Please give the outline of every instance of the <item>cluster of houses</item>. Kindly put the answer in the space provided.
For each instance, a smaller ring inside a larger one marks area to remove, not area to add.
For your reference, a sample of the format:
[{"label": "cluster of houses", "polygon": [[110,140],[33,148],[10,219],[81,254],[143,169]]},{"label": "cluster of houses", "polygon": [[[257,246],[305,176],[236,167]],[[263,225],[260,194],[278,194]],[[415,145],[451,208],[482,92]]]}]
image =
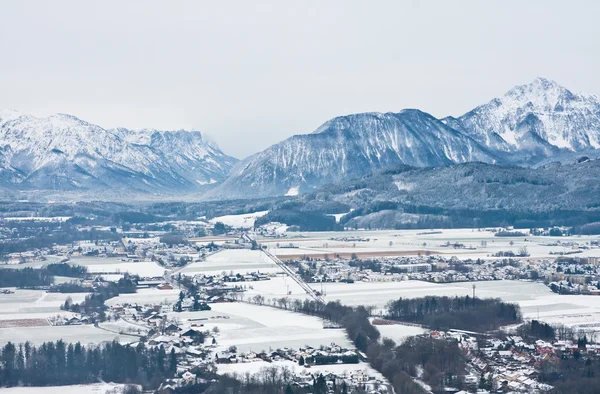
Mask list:
[{"label": "cluster of houses", "polygon": [[446,331],[431,331],[428,335],[435,339],[456,341],[467,359],[469,373],[464,379],[466,384],[479,392],[501,392],[540,393],[552,391],[553,387],[538,380],[543,363],[558,363],[561,358],[573,357],[577,354],[600,358],[600,345],[587,343],[575,343],[569,340],[556,340],[551,342],[540,340],[533,342],[528,342],[518,335],[508,335],[502,338],[456,330]]},{"label": "cluster of houses", "polygon": [[354,350],[347,349],[335,344],[330,345],[314,348],[310,346],[305,346],[298,349],[287,348],[283,348],[267,352],[249,352],[240,354],[229,352],[224,352],[216,355],[216,362],[220,364],[243,363],[260,361],[269,362],[276,362],[286,360],[292,361],[308,369],[312,365],[343,364],[357,364],[360,360],[359,354]]}]

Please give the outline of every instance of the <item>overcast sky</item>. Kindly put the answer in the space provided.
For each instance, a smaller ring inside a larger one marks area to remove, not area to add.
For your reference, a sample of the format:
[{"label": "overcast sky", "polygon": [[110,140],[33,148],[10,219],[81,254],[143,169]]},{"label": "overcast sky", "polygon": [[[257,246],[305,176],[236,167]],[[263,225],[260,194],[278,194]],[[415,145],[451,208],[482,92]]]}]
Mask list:
[{"label": "overcast sky", "polygon": [[196,129],[210,134],[227,154],[242,158],[294,134],[308,133],[333,116],[366,111],[398,111],[404,108],[419,108],[436,116],[457,115],[539,75],[550,78],[575,91],[600,93],[600,22],[600,1],[427,1],[315,1],[236,1],[46,1],[1,1],[0,7],[0,108],[10,108],[40,116],[59,112],[72,114],[105,127]]}]

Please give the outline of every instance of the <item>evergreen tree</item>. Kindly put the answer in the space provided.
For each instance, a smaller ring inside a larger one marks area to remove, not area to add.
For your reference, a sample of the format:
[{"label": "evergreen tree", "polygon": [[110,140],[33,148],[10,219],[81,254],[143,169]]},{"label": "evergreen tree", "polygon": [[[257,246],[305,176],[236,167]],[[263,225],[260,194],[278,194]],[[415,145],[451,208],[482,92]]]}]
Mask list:
[{"label": "evergreen tree", "polygon": [[172,347],[170,354],[169,371],[172,375],[175,375],[177,371],[177,360],[174,347],[173,349]]}]

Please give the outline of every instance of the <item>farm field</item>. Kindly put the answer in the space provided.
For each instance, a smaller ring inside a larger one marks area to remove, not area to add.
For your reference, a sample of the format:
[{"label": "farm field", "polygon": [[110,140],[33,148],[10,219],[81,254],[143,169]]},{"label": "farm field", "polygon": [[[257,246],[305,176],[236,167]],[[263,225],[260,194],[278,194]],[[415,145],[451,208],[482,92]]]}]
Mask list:
[{"label": "farm field", "polygon": [[131,262],[122,260],[118,258],[77,257],[69,259],[69,263],[75,265],[82,265],[87,267],[90,273],[126,273],[135,274],[144,277],[158,277],[163,275],[165,271],[165,268],[151,261]]},{"label": "farm field", "polygon": [[180,271],[182,274],[191,275],[199,273],[210,275],[220,274],[223,272],[229,273],[231,271],[242,274],[254,272],[269,273],[274,273],[282,271],[277,265],[268,259],[265,254],[258,250],[238,249],[229,249],[220,251],[207,257],[206,261],[191,263]]},{"label": "farm field", "polygon": [[128,304],[148,305],[155,304],[168,304],[176,302],[181,291],[177,289],[169,290],[161,290],[154,288],[150,288],[148,289],[139,289],[137,293],[121,294],[106,301],[106,305],[110,306]]},{"label": "farm field", "polygon": [[401,324],[391,324],[387,325],[377,325],[375,326],[381,334],[381,338],[389,338],[393,340],[397,343],[401,343],[409,337],[414,336],[428,332],[428,330],[420,327],[416,326]]},{"label": "farm field", "polygon": [[559,295],[554,293],[542,283],[506,280],[498,281],[466,282],[443,284],[415,281],[389,282],[359,282],[351,284],[339,283],[329,283],[326,287],[326,300],[339,300],[346,305],[374,305],[379,308],[383,308],[388,301],[402,297],[409,298],[423,297],[427,295],[448,296],[459,296],[472,295],[472,285],[476,284],[476,296],[483,298],[499,298],[504,301],[518,303],[525,319],[538,319],[554,324],[558,323],[600,331],[600,297],[583,295]]},{"label": "farm field", "polygon": [[35,319],[45,319],[59,315],[73,316],[70,312],[61,311],[60,307],[69,296],[76,303],[83,301],[87,293],[74,293],[70,294],[52,293],[48,293],[42,290],[32,290],[12,289],[13,294],[0,294],[0,320]]},{"label": "farm field", "polygon": [[[420,230],[390,230],[327,232],[310,232],[288,233],[288,237],[259,239],[261,243],[268,246],[275,255],[284,260],[299,258],[305,255],[322,258],[326,255],[332,257],[337,254],[343,257],[350,257],[353,253],[362,258],[393,256],[408,256],[428,253],[434,255],[455,256],[462,259],[493,258],[492,254],[502,251],[512,251],[516,253],[521,248],[526,246],[531,258],[555,257],[549,253],[573,251],[572,246],[568,245],[547,246],[558,242],[564,243],[575,242],[583,245],[592,240],[598,240],[599,236],[547,237],[530,236],[508,237],[496,237],[493,232],[487,230],[467,229],[445,229],[432,231]],[[600,256],[600,248],[583,250],[575,255],[580,257],[593,256]],[[442,246],[447,243],[463,243],[464,248],[456,248]],[[516,230],[527,233],[529,230]],[[289,244],[295,246],[290,249]]]},{"label": "farm field", "polygon": [[225,350],[231,346],[237,346],[238,352],[259,351],[286,347],[297,348],[307,345],[317,347],[334,343],[346,347],[353,348],[343,329],[323,329],[323,319],[315,317],[269,307],[233,302],[235,303],[225,303],[211,304],[212,311],[170,313],[169,317],[176,317],[183,323],[190,323],[203,324],[203,329],[211,330],[216,326],[219,330],[217,337],[217,352]]},{"label": "farm field", "polygon": [[56,341],[61,339],[65,342],[80,342],[83,344],[98,344],[107,341],[117,340],[122,343],[133,343],[138,341],[139,337],[119,334],[89,325],[55,326],[33,327],[5,328],[0,329],[0,343],[12,342],[15,343],[23,343],[27,341],[37,345],[47,341]]},{"label": "farm field", "polygon": [[[151,261],[144,261],[138,262],[124,261],[119,258],[113,257],[74,257],[67,261],[69,264],[76,265],[86,266],[90,273],[108,274],[125,273],[135,274],[144,277],[156,277],[161,276],[165,273],[165,268]],[[56,256],[48,256],[46,261],[39,260],[22,264],[0,264],[0,268],[40,268],[45,265],[57,262],[61,260]]]}]

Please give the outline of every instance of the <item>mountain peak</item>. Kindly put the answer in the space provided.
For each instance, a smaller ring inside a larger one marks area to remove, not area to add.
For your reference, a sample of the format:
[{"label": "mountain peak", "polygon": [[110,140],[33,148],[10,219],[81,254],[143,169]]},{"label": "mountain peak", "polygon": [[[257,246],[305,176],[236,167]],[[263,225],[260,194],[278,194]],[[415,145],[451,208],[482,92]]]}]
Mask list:
[{"label": "mountain peak", "polygon": [[564,98],[571,99],[575,96],[570,91],[552,80],[542,77],[538,77],[526,84],[516,86],[507,92],[504,96],[506,98],[518,99],[520,101],[528,101],[535,102],[541,100],[548,102],[555,103],[559,100]]},{"label": "mountain peak", "polygon": [[9,109],[0,109],[0,124],[7,122],[11,120],[16,119],[22,115],[21,113],[15,110]]}]

